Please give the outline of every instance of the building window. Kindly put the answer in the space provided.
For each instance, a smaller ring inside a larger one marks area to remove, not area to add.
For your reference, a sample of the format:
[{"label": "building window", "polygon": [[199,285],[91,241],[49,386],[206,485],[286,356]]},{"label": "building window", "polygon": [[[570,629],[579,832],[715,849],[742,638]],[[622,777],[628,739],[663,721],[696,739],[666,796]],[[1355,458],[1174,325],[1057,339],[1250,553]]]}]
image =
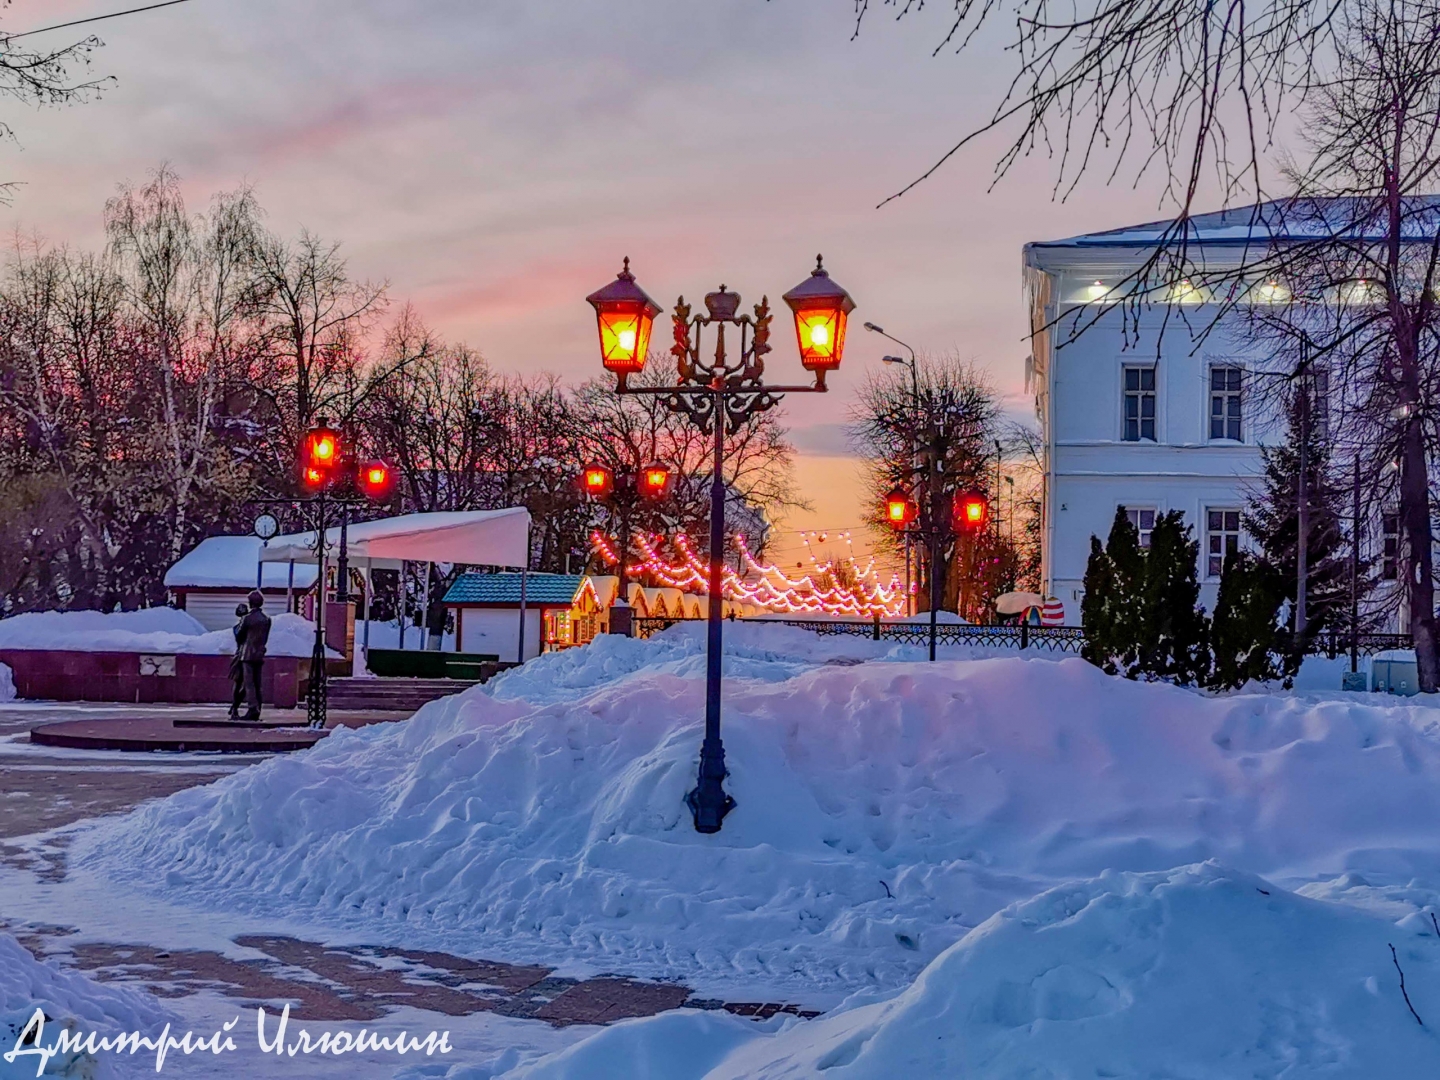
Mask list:
[{"label": "building window", "polygon": [[1240,514],[1239,509],[1209,508],[1207,512],[1206,531],[1206,577],[1217,578],[1221,576],[1226,558],[1239,550]]},{"label": "building window", "polygon": [[1210,439],[1215,440],[1226,439],[1240,442],[1242,435],[1241,421],[1242,415],[1242,369],[1234,366],[1217,366],[1211,368],[1210,421]]},{"label": "building window", "polygon": [[1135,509],[1127,507],[1126,512],[1128,520],[1136,528],[1139,539],[1139,546],[1143,549],[1148,549],[1151,545],[1151,537],[1155,523],[1156,511],[1152,509]]},{"label": "building window", "polygon": [[1393,581],[1398,579],[1400,540],[1398,513],[1384,513],[1382,517],[1382,531],[1383,549],[1381,567],[1381,576],[1383,580]]},{"label": "building window", "polygon": [[1325,440],[1329,436],[1330,402],[1329,370],[1322,367],[1311,368],[1311,411],[1313,430],[1320,439]]},{"label": "building window", "polygon": [[1156,441],[1155,419],[1156,411],[1156,374],[1154,366],[1126,366],[1124,370],[1124,441]]}]

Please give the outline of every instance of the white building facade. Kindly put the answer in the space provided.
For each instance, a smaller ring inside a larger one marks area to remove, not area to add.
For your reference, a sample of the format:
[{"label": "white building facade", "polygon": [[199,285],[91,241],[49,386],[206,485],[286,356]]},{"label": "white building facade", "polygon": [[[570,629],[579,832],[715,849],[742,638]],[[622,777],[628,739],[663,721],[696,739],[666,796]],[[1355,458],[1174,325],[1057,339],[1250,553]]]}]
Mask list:
[{"label": "white building facade", "polygon": [[[1042,576],[1044,590],[1064,602],[1066,624],[1079,625],[1083,582],[1092,535],[1106,539],[1118,506],[1125,507],[1145,543],[1156,515],[1179,509],[1200,543],[1201,604],[1213,611],[1224,555],[1245,543],[1240,515],[1263,466],[1260,447],[1283,436],[1283,427],[1259,409],[1259,395],[1252,393],[1256,366],[1240,336],[1212,326],[1213,315],[1200,292],[1183,285],[1166,301],[1142,307],[1115,302],[1116,293],[1152,253],[1167,222],[1026,245],[1023,260],[1033,340],[1027,373],[1043,435],[1044,461]],[[1197,218],[1191,252],[1212,268],[1225,262],[1232,242],[1223,214]]]}]

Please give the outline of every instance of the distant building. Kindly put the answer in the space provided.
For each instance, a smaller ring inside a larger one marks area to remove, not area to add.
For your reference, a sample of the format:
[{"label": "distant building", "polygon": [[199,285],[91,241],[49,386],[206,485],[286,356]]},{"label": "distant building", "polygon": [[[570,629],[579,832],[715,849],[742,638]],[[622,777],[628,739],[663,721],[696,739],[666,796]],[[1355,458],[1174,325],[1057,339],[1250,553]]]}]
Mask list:
[{"label": "distant building", "polygon": [[522,574],[515,572],[462,574],[448,589],[442,602],[455,610],[457,651],[465,653],[494,654],[502,661],[526,660],[570,641],[568,615],[583,580],[583,576],[532,572],[524,575],[525,611],[524,656],[520,656],[520,615]]},{"label": "distant building", "polygon": [[[1026,371],[1043,437],[1042,590],[1065,603],[1067,625],[1078,625],[1091,535],[1106,538],[1117,508],[1124,505],[1145,546],[1157,514],[1180,509],[1199,542],[1201,604],[1213,611],[1225,554],[1247,544],[1240,516],[1263,465],[1260,447],[1284,438],[1284,424],[1262,409],[1254,391],[1255,349],[1222,326],[1203,336],[1214,320],[1204,310],[1210,299],[1187,282],[1139,312],[1115,301],[1126,280],[1153,254],[1170,222],[1159,222],[1026,245],[1022,254],[1033,347]],[[1187,256],[1212,272],[1254,259],[1258,249],[1288,239],[1283,229],[1267,227],[1275,215],[1247,209],[1196,216],[1188,241]],[[1385,544],[1385,576],[1394,577],[1394,515],[1383,513],[1372,549]],[[1316,368],[1317,412],[1324,416],[1329,390],[1327,371]],[[1071,341],[1074,328],[1086,328]]]},{"label": "distant building", "polygon": [[259,562],[262,540],[253,536],[216,536],[204,540],[170,567],[162,581],[175,599],[175,606],[187,612],[209,630],[228,628],[235,623],[235,609],[258,584],[267,598],[266,608],[272,613],[287,610],[287,596],[301,597],[315,585],[316,573],[315,565]]}]

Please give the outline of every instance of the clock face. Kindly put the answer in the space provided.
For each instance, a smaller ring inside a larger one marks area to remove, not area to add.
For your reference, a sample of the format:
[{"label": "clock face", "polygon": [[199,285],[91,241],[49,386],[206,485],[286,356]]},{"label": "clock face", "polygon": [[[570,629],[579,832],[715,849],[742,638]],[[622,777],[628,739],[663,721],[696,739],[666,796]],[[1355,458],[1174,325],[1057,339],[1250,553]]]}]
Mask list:
[{"label": "clock face", "polygon": [[263,540],[267,540],[277,535],[279,528],[277,519],[269,513],[264,513],[257,517],[253,527],[255,535]]}]

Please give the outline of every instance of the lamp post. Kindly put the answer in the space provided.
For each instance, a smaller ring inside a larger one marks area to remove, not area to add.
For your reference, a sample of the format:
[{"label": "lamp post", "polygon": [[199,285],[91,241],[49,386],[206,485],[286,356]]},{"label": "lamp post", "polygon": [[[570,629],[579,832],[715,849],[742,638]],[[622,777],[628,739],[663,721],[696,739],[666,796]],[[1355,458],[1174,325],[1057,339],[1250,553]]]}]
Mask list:
[{"label": "lamp post", "polygon": [[[749,418],[776,406],[784,393],[826,392],[825,375],[841,363],[849,312],[856,306],[848,293],[829,277],[819,256],[811,276],[783,296],[793,314],[802,366],[814,375],[814,385],[767,386],[762,380],[772,318],[767,297],[753,307],[753,314],[739,314],[740,296],[722,286],[705,297],[705,314],[694,314],[682,296],[674,306],[672,355],[676,359],[678,382],[669,386],[629,386],[628,377],[643,370],[653,320],[660,310],[636,283],[627,258],[617,279],[587,297],[597,316],[602,364],[616,375],[616,393],[657,394],[670,410],[687,415],[702,433],[714,437],[711,488],[705,736],[701,748],[697,785],[686,797],[697,832],[716,833],[736,801],[722,789],[726,770],[721,731],[721,700],[725,485],[723,468],[726,433],[736,433]],[[702,356],[703,335],[713,328],[715,343],[712,358]],[[739,339],[727,353],[726,328]]]},{"label": "lamp post", "polygon": [[647,465],[637,470],[616,472],[604,465],[598,463],[585,466],[578,479],[579,488],[591,499],[618,511],[620,522],[616,601],[611,606],[609,633],[632,636],[633,612],[628,604],[626,562],[629,552],[632,517],[641,501],[658,502],[669,493],[671,476],[668,468],[659,464]]},{"label": "lamp post", "polygon": [[910,535],[918,534],[926,543],[929,555],[929,661],[936,660],[938,629],[938,611],[941,598],[941,580],[938,571],[940,545],[946,537],[953,534],[972,537],[984,530],[990,518],[989,504],[982,492],[972,490],[963,492],[952,498],[949,515],[943,511],[938,468],[932,468],[929,477],[929,490],[923,514],[917,507],[909,490],[901,488],[891,492],[886,498],[885,521],[897,531]]},{"label": "lamp post", "polygon": [[324,569],[327,533],[326,501],[336,504],[341,510],[336,593],[338,603],[348,603],[348,563],[347,540],[348,512],[356,494],[373,503],[386,502],[393,494],[394,478],[389,466],[381,460],[360,462],[322,416],[316,426],[307,432],[301,440],[298,463],[300,488],[311,495],[315,521],[317,564],[316,626],[307,699],[307,718],[310,728],[324,728],[327,718],[328,693],[324,633],[325,585]]},{"label": "lamp post", "polygon": [[[866,330],[879,335],[903,347],[909,354],[909,359],[893,355],[882,356],[881,361],[888,365],[897,365],[907,367],[910,373],[912,406],[917,423],[920,416],[920,395],[918,383],[918,367],[915,350],[907,343],[889,334],[882,327],[868,321],[862,324]],[[904,548],[906,591],[906,615],[913,615],[913,596],[911,584],[912,545],[910,530],[904,532]],[[912,454],[912,469],[915,465],[914,457],[918,457],[918,451]]]}]

